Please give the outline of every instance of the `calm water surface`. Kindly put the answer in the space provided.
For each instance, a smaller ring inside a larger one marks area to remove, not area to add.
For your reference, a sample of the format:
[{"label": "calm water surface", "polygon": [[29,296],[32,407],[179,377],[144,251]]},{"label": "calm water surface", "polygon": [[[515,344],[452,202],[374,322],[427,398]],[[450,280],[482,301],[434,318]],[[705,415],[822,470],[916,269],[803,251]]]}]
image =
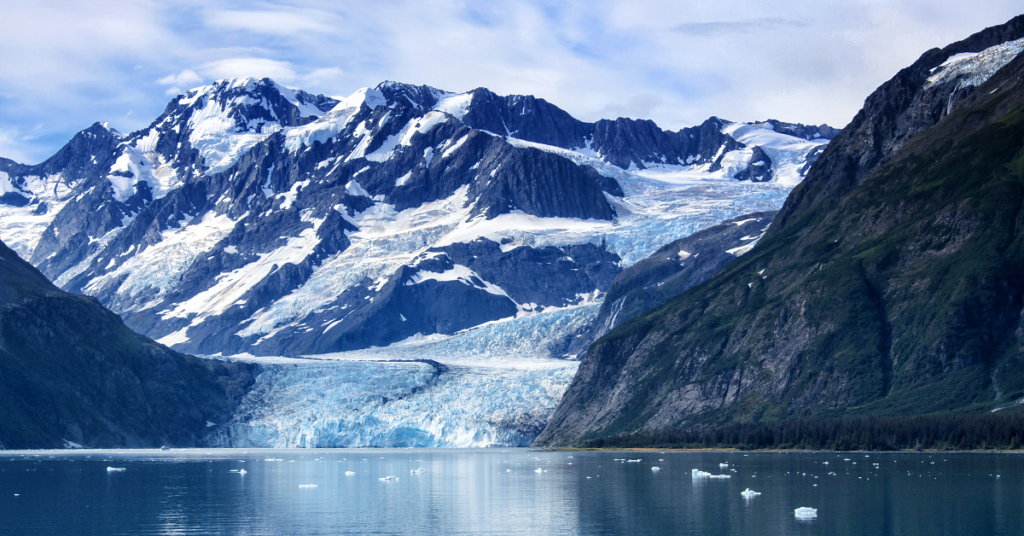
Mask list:
[{"label": "calm water surface", "polygon": [[[47,534],[117,535],[137,534],[322,535],[354,534],[477,535],[697,535],[1024,535],[1024,456],[1017,454],[925,454],[673,452],[551,452],[528,450],[338,450],[289,450],[0,452],[0,534],[24,535]],[[817,520],[796,520],[793,509],[804,506],[818,508]],[[692,479],[692,469],[731,475],[729,479]],[[739,493],[748,487],[763,494],[747,501]],[[642,460],[638,462],[617,461],[624,457]]]}]

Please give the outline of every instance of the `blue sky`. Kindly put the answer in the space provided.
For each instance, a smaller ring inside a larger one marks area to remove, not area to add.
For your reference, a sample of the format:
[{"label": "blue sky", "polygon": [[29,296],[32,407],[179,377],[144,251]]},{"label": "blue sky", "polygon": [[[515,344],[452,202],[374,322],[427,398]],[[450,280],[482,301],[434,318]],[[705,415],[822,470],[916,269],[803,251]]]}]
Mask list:
[{"label": "blue sky", "polygon": [[695,125],[712,115],[734,120],[776,119],[841,127],[852,118],[869,92],[928,49],[955,41],[987,26],[1001,24],[1022,10],[1018,1],[745,0],[733,1],[490,0],[486,1],[422,0],[247,2],[96,0],[87,3],[64,1],[5,2],[0,28],[0,155],[30,164],[46,159],[78,131],[97,121],[107,121],[124,133],[146,126],[159,115],[174,94],[222,77],[268,76],[287,86],[339,97],[386,80],[425,84],[456,92],[484,86],[500,94],[530,94],[544,98],[584,120],[623,116],[654,119],[663,129]]}]

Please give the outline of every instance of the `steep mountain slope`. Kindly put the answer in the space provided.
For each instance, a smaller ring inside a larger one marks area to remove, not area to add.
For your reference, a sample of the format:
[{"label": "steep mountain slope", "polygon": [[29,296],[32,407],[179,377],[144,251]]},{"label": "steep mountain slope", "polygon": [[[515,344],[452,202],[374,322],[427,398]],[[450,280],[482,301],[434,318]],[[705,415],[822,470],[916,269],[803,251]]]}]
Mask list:
[{"label": "steep mountain slope", "polygon": [[94,298],[69,294],[52,285],[41,273],[0,242],[0,407],[0,445],[9,448],[63,448],[71,442],[92,447],[117,447],[196,446],[209,422],[222,423],[228,420],[251,379],[248,364],[203,361],[174,352],[130,331],[115,314],[103,308]]},{"label": "steep mountain slope", "polygon": [[757,212],[726,221],[665,245],[649,257],[625,269],[615,278],[603,301],[592,330],[586,337],[578,340],[575,347],[583,351],[595,340],[637,315],[654,308],[694,286],[703,282],[724,266],[753,247],[765,232],[776,212]]},{"label": "steep mountain slope", "polygon": [[[795,189],[763,239],[754,248],[707,281],[653,311],[631,320],[593,345],[538,444],[568,444],[623,433],[676,429],[699,424],[852,415],[909,415],[948,411],[983,411],[1024,402],[1024,359],[1020,337],[1024,294],[1020,215],[1024,202],[1024,56],[1019,56],[1024,16],[1001,27],[990,29],[940,51],[931,51],[868,97],[865,107],[812,168],[805,183]],[[945,82],[950,72],[966,83]]]},{"label": "steep mountain slope", "polygon": [[393,343],[417,334],[447,334],[492,321],[597,303],[619,271],[668,242],[747,211],[776,210],[836,130],[774,121],[747,125],[712,118],[699,126],[670,133],[650,122],[622,119],[584,123],[539,98],[495,95],[484,88],[461,94],[391,82],[361,90],[341,101],[285,88],[268,79],[219,81],[176,97],[149,128],[124,136],[97,124],[41,166],[6,165],[0,177],[10,202],[0,207],[0,224],[22,253],[63,289],[92,295],[123,317],[130,327],[180,350],[207,353],[295,354],[332,352]]}]

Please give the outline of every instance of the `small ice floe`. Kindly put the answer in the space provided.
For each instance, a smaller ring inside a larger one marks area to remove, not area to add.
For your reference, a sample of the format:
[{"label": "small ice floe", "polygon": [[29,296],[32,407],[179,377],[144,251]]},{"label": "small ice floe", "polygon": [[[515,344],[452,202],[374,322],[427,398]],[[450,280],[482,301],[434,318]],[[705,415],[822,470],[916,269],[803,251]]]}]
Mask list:
[{"label": "small ice floe", "polygon": [[345,471],[345,473],[343,473],[347,476],[354,476],[356,473],[353,471]]},{"label": "small ice floe", "polygon": [[747,499],[750,499],[756,496],[761,495],[761,492],[754,491],[749,488],[748,488],[741,492],[742,496]]},{"label": "small ice floe", "polygon": [[702,471],[698,469],[692,469],[692,478],[697,479],[707,478],[718,479],[726,479],[731,478],[731,475],[721,474],[723,475],[715,475],[708,472]]},{"label": "small ice floe", "polygon": [[658,472],[660,471],[660,467],[656,466],[652,466],[654,467],[651,467],[651,471],[654,472]]},{"label": "small ice floe", "polygon": [[398,477],[389,475],[384,477],[379,478],[380,481],[388,482],[389,481],[398,481],[399,479]]},{"label": "small ice floe", "polygon": [[12,495],[15,497],[19,497],[21,495],[16,493]]},{"label": "small ice floe", "polygon": [[817,517],[817,509],[808,507],[800,507],[795,510],[795,517],[802,519],[812,519]]},{"label": "small ice floe", "polygon": [[420,474],[425,473],[425,470],[421,468],[416,468],[418,469],[414,469],[410,470],[410,473],[413,474]]},{"label": "small ice floe", "polygon": [[309,489],[310,488],[316,488],[319,486],[316,484],[303,484],[299,485],[299,488]]},{"label": "small ice floe", "polygon": [[122,472],[126,471],[126,468],[122,467],[111,467],[109,466],[106,468],[107,472]]},{"label": "small ice floe", "polygon": [[228,472],[233,473],[237,473],[242,475],[247,474],[247,471],[243,469],[233,469]]},{"label": "small ice floe", "polygon": [[719,466],[721,468],[725,468],[729,466],[729,464],[727,463],[720,463]]},{"label": "small ice floe", "polygon": [[506,472],[509,473],[511,472],[511,469],[506,469]]},{"label": "small ice floe", "polygon": [[541,468],[538,467],[534,472],[539,474],[543,472]]},{"label": "small ice floe", "polygon": [[162,451],[167,451],[171,449],[167,446],[161,446],[160,449]]},{"label": "small ice floe", "polygon": [[642,459],[627,459],[626,462],[629,463],[638,463],[642,461]]}]

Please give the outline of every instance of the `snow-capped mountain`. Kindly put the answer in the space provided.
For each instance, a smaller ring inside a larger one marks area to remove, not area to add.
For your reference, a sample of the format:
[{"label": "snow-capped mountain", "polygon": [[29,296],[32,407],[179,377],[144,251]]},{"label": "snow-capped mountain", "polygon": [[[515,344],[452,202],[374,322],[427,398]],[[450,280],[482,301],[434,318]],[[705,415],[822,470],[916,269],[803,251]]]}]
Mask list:
[{"label": "snow-capped mountain", "polygon": [[495,320],[597,303],[617,272],[668,242],[743,212],[776,209],[836,130],[775,122],[744,124],[712,118],[699,126],[674,132],[661,130],[651,121],[621,119],[584,123],[543,100],[525,96],[498,96],[483,88],[457,95],[428,87],[386,82],[339,100],[285,88],[266,78],[220,81],[174,98],[150,127],[125,136],[100,123],[79,134],[61,152],[37,167],[3,163],[0,215],[4,239],[64,289],[94,295],[136,329],[181,350],[206,353],[274,355],[310,354],[386,345],[418,334],[451,333]]}]

